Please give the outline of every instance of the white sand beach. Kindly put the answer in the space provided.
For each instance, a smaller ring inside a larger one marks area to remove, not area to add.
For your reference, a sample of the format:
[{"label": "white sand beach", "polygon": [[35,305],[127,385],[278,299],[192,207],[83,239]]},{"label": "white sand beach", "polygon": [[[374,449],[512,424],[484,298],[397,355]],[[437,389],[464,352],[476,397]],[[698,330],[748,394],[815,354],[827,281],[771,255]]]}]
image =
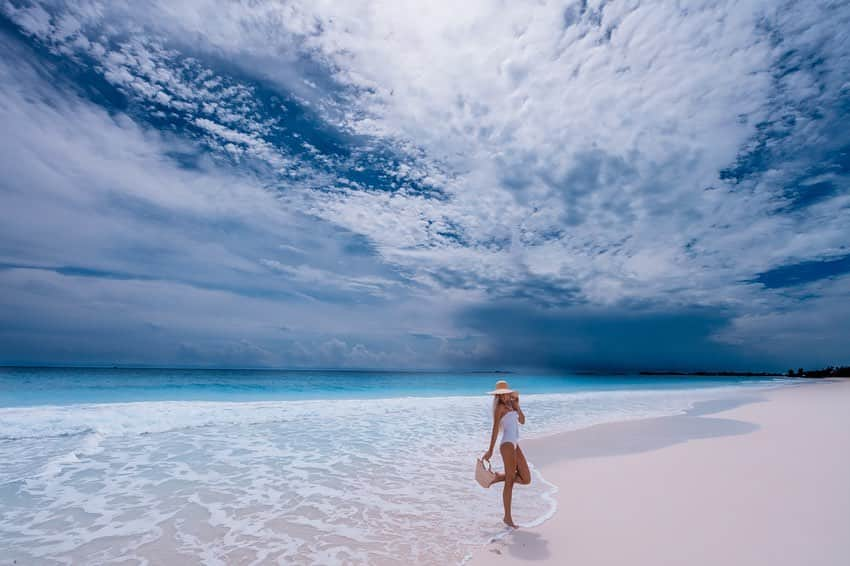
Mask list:
[{"label": "white sand beach", "polygon": [[[701,405],[687,415],[608,424],[523,443],[530,460],[559,488],[557,514],[541,526],[518,530],[501,540],[489,544],[472,557],[472,565],[542,564],[579,565],[651,565],[842,566],[850,564],[850,380],[817,382],[752,395],[737,406]],[[500,517],[501,509],[494,509],[494,521]],[[523,497],[521,486],[513,497]]]}]

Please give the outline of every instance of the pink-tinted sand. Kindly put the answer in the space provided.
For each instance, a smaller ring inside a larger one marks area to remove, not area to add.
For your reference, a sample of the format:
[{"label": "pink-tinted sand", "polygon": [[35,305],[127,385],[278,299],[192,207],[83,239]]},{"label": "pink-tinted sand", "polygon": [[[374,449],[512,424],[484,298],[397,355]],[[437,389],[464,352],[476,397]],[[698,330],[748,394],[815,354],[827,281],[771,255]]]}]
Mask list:
[{"label": "pink-tinted sand", "polygon": [[[557,514],[540,527],[521,529],[481,549],[469,562],[475,566],[516,564],[690,566],[850,566],[850,380],[813,383],[759,393],[757,401],[711,413],[610,424],[524,443],[525,449],[547,479],[559,486]],[[500,510],[494,508],[494,521],[501,517]],[[515,497],[523,497],[522,488],[518,488]]]}]

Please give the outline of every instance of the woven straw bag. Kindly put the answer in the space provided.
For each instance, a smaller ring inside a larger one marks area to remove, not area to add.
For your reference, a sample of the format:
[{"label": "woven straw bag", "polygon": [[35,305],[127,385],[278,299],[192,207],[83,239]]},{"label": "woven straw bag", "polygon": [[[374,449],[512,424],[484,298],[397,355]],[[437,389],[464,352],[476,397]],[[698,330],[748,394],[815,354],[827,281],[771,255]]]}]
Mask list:
[{"label": "woven straw bag", "polygon": [[492,471],[491,465],[489,460],[484,460],[478,457],[475,467],[475,479],[483,488],[489,488],[496,478],[496,473]]}]

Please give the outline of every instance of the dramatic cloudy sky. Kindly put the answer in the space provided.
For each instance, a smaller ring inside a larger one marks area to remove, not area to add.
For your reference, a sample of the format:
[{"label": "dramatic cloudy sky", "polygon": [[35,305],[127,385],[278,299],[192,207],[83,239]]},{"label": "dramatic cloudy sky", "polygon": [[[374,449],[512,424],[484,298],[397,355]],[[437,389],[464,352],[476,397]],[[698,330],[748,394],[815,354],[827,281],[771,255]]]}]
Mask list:
[{"label": "dramatic cloudy sky", "polygon": [[673,368],[783,368],[850,361],[850,3],[766,0],[448,1],[77,0],[72,2],[0,0],[0,362],[317,367],[476,367],[574,369]]}]

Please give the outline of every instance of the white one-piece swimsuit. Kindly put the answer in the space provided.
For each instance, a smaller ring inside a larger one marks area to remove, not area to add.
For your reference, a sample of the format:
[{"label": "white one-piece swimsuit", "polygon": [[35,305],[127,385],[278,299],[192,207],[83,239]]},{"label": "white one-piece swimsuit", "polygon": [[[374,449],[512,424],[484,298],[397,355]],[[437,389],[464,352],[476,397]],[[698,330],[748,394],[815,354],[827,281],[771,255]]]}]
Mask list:
[{"label": "white one-piece swimsuit", "polygon": [[518,413],[515,411],[509,411],[503,415],[500,422],[501,432],[502,432],[501,443],[510,442],[516,447],[518,446],[519,436],[519,428]]}]

